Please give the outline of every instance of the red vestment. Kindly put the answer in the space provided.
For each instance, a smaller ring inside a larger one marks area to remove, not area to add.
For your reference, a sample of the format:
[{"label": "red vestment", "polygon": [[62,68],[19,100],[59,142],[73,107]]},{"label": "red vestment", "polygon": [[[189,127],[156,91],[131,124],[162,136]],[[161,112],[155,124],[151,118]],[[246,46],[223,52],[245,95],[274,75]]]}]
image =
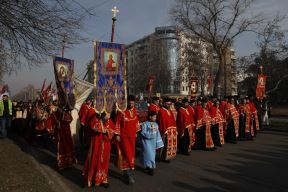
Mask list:
[{"label": "red vestment", "polygon": [[201,127],[205,126],[205,139],[206,149],[213,148],[214,148],[214,144],[212,139],[211,130],[211,124],[212,120],[210,116],[208,111],[205,109],[203,109],[201,105],[196,105],[195,109],[196,125],[196,129],[200,129]]},{"label": "red vestment", "polygon": [[254,137],[253,121],[253,114],[251,110],[250,106],[247,102],[244,107],[243,112],[244,112],[246,116],[245,127],[245,133],[250,133],[252,137],[253,135]]},{"label": "red vestment", "polygon": [[[191,121],[195,123],[195,111],[193,107],[189,105],[188,108],[188,110],[190,114],[190,116],[192,120]],[[195,128],[195,127],[194,126],[194,128]]]},{"label": "red vestment", "polygon": [[148,109],[148,111],[153,111],[157,113],[159,112],[160,108],[159,106],[152,103],[151,103]]},{"label": "red vestment", "polygon": [[189,152],[195,141],[195,137],[193,129],[194,125],[195,125],[193,119],[190,117],[192,116],[189,112],[188,107],[187,109],[182,107],[181,106],[179,110],[178,110],[176,122],[177,126],[178,134],[178,142],[180,142],[180,140],[184,135],[185,130],[187,127],[188,131],[190,140],[188,151]]},{"label": "red vestment", "polygon": [[128,109],[122,112],[118,112],[116,116],[116,133],[121,135],[120,136],[121,141],[117,143],[116,144],[117,149],[118,153],[117,164],[118,168],[122,170],[134,169],[135,153],[136,137],[136,133],[141,130],[140,129],[139,121],[137,115],[137,110],[134,108],[130,109]]},{"label": "red vestment", "polygon": [[219,109],[219,108],[213,105],[210,109],[210,111],[209,111],[212,121],[212,123],[213,125],[218,124],[219,128],[219,131],[220,143],[223,144],[225,143],[224,136],[224,130],[223,125],[225,121],[220,110]]},{"label": "red vestment", "polygon": [[113,123],[110,119],[105,122],[104,123],[95,116],[90,119],[91,141],[89,149],[82,174],[83,174],[86,182],[88,182],[88,187],[91,187],[93,183],[97,186],[103,183],[108,183],[108,173],[110,157],[110,152],[111,146],[110,141],[113,136],[115,131],[115,127]]},{"label": "red vestment", "polygon": [[210,99],[207,103],[206,108],[209,112],[210,110],[213,106],[212,100],[211,102]]},{"label": "red vestment", "polygon": [[226,119],[227,125],[232,119],[234,122],[235,134],[237,138],[239,135],[239,113],[236,109],[235,106],[229,103],[227,103],[226,108]]},{"label": "red vestment", "polygon": [[177,150],[177,130],[176,123],[173,112],[163,107],[159,110],[159,112],[157,117],[157,121],[159,125],[159,130],[162,137],[163,138],[167,137],[167,146],[165,146],[166,150],[165,159],[167,160],[172,158],[176,156]]},{"label": "red vestment", "polygon": [[224,119],[226,119],[226,113],[225,110],[226,112],[226,108],[227,102],[226,101],[221,101],[219,108],[220,111]]},{"label": "red vestment", "polygon": [[79,118],[80,122],[82,125],[86,125],[86,120],[88,112],[90,108],[91,107],[87,104],[86,103],[82,104],[82,105],[79,112]]},{"label": "red vestment", "polygon": [[250,101],[249,103],[251,111],[253,115],[253,119],[255,122],[256,130],[260,130],[258,116],[256,107],[254,103]]},{"label": "red vestment", "polygon": [[73,142],[71,134],[70,125],[73,119],[71,113],[67,111],[62,111],[64,112],[55,111],[57,112],[52,113],[52,120],[51,118],[52,123],[55,127],[55,135],[57,146],[57,155],[58,167],[59,169],[63,169],[69,167],[70,167],[75,163],[77,162],[75,155],[74,145]]},{"label": "red vestment", "polygon": [[[84,133],[85,137],[83,143],[86,144],[90,144],[90,138],[91,126],[93,126],[93,124],[91,124],[91,120],[95,117],[96,117],[96,112],[95,108],[92,107],[91,106],[87,112],[85,120],[85,123],[84,124],[90,128],[84,130]],[[84,118],[83,119],[84,121]]]}]

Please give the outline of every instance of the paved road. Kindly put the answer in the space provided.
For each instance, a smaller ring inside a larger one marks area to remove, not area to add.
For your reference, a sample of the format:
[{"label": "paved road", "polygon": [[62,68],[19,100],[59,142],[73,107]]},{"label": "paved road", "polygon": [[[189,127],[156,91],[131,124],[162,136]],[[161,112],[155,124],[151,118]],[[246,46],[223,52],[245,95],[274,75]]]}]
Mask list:
[{"label": "paved road", "polygon": [[[237,144],[227,144],[213,152],[201,151],[195,151],[189,156],[178,155],[176,159],[169,164],[165,163],[158,163],[155,176],[146,175],[139,167],[134,172],[136,182],[133,186],[129,186],[123,183],[121,179],[121,173],[111,163],[110,179],[109,177],[110,189],[104,189],[101,187],[96,187],[96,191],[119,192],[123,191],[127,192],[132,191],[138,192],[147,191],[156,192],[161,191],[186,192],[207,192],[242,191],[281,192],[288,191],[288,132],[265,131],[257,135],[255,141],[242,141]],[[84,158],[80,156],[79,164],[72,168],[59,173],[55,168],[55,155],[47,150],[39,150],[34,148],[34,155],[41,163],[43,169],[55,184],[59,186],[59,190],[70,191],[87,191],[87,188],[83,188],[83,184],[81,174]]]}]

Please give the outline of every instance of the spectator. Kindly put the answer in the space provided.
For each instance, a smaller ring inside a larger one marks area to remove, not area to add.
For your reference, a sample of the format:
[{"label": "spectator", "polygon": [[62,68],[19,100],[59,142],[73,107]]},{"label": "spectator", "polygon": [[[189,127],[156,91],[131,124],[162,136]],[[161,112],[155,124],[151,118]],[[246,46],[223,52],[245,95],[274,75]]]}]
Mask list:
[{"label": "spectator", "polygon": [[1,129],[0,127],[2,137],[7,137],[7,132],[11,131],[10,130],[11,125],[12,109],[12,102],[9,98],[9,97],[8,93],[4,93],[2,96],[2,100],[0,100],[0,113]]}]

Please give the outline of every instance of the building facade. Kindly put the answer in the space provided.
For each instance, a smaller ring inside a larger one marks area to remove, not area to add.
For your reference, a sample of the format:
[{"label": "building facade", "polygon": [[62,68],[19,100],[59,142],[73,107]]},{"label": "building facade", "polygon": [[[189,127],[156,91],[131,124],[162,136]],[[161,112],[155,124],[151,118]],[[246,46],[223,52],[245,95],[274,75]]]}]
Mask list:
[{"label": "building facade", "polygon": [[[128,92],[135,95],[146,92],[146,86],[150,75],[156,76],[153,89],[153,94],[158,93],[162,95],[167,95],[188,96],[190,93],[190,80],[192,76],[198,78],[198,93],[201,95],[213,95],[213,79],[215,78],[219,64],[216,55],[212,50],[210,45],[197,38],[189,38],[184,34],[178,31],[176,27],[172,26],[168,26],[166,27],[159,27],[155,28],[155,32],[140,39],[126,46],[127,58],[127,72]],[[225,53],[225,57],[223,57],[223,62],[225,62],[225,67],[224,71],[225,79],[221,85],[221,95],[237,95],[237,85],[235,63],[236,58],[234,49],[228,49]],[[192,53],[188,51],[189,49],[193,50]],[[194,57],[190,56],[194,54]]]}]

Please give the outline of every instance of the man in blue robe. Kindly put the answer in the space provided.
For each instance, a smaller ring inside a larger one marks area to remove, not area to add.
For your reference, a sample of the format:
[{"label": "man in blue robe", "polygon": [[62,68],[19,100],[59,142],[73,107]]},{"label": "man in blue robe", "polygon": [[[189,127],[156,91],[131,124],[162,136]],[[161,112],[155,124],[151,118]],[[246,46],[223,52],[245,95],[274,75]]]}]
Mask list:
[{"label": "man in blue robe", "polygon": [[157,122],[156,123],[157,113],[154,111],[150,111],[148,117],[148,121],[144,122],[141,126],[141,133],[142,153],[142,163],[144,168],[145,168],[149,175],[154,175],[154,170],[156,167],[155,159],[156,155],[156,150],[164,146],[159,130],[159,128]]}]

